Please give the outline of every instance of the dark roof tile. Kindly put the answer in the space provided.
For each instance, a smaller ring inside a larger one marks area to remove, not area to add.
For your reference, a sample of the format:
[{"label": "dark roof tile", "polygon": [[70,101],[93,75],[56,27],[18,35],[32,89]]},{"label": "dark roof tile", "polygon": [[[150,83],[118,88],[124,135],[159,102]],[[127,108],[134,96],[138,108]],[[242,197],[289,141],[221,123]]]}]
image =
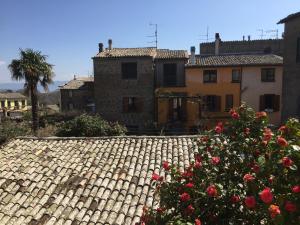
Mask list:
[{"label": "dark roof tile", "polygon": [[298,13],[291,14],[284,18],[279,21],[278,24],[285,23],[296,18],[300,17],[300,12],[296,12]]}]

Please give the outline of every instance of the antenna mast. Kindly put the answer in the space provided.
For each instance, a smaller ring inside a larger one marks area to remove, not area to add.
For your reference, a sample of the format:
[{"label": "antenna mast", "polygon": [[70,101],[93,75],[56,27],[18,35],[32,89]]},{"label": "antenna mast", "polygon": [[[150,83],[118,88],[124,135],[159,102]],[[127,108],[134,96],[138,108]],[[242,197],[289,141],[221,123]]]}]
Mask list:
[{"label": "antenna mast", "polygon": [[150,23],[149,25],[151,26],[155,26],[155,31],[154,35],[150,36],[147,37],[152,37],[153,38],[154,36],[155,39],[156,40],[148,43],[155,43],[155,46],[157,49],[158,45],[158,28],[157,30],[158,25],[156,24],[155,24]]}]

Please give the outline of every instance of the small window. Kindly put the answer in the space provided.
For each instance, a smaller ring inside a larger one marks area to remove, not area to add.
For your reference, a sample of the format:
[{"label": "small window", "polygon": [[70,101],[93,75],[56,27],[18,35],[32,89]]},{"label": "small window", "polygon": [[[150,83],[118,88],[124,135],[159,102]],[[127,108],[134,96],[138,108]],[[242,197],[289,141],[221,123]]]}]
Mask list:
[{"label": "small window", "polygon": [[217,112],[221,111],[221,96],[212,95],[208,95],[204,97],[204,110],[210,112]]},{"label": "small window", "polygon": [[140,98],[134,97],[124,97],[123,100],[123,112],[128,113],[132,113],[141,112],[142,104],[142,102]]},{"label": "small window", "polygon": [[125,79],[137,79],[137,63],[122,63],[122,78]]},{"label": "small window", "polygon": [[11,101],[7,101],[8,108],[12,107],[11,106]]},{"label": "small window", "polygon": [[1,108],[5,107],[5,101],[1,101]]},{"label": "small window", "polygon": [[164,64],[163,66],[164,82],[164,86],[176,86],[177,82],[177,65],[175,63],[171,63],[169,64]]},{"label": "small window", "polygon": [[272,112],[276,112],[280,110],[280,95],[270,94],[260,95],[260,111]]},{"label": "small window", "polygon": [[217,70],[204,70],[203,77],[203,82],[206,83],[216,83],[217,81]]},{"label": "small window", "polygon": [[241,79],[241,70],[239,69],[233,69],[232,72],[232,83],[240,83]]},{"label": "small window", "polygon": [[72,98],[73,94],[73,92],[74,91],[70,90],[67,92],[69,93],[69,97]]},{"label": "small window", "polygon": [[300,63],[300,37],[298,37],[297,42],[297,51],[296,58],[296,62]]},{"label": "small window", "polygon": [[233,103],[234,99],[233,101],[233,95],[226,95],[225,112],[226,111],[228,111],[233,108]]},{"label": "small window", "polygon": [[22,106],[24,109],[25,105],[25,100],[22,100]]},{"label": "small window", "polygon": [[186,112],[187,104],[186,98],[179,97],[169,98],[169,119],[172,121],[186,121],[186,116],[187,110]]},{"label": "small window", "polygon": [[18,101],[14,101],[14,107],[15,109],[19,109],[19,105]]},{"label": "small window", "polygon": [[263,68],[261,71],[261,81],[264,82],[275,82],[275,69],[273,68]]}]

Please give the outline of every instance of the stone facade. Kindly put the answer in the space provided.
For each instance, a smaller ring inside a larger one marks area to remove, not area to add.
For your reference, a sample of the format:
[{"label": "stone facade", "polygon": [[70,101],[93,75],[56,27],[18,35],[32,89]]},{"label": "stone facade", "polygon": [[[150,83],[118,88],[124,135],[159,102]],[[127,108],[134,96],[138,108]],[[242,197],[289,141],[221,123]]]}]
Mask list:
[{"label": "stone facade", "polygon": [[[261,40],[239,41],[222,41],[220,42],[219,51],[220,54],[224,54],[249,53],[270,53],[282,56],[283,55],[284,43],[283,39],[271,39],[267,40]],[[200,46],[200,54],[203,55],[214,55],[215,53],[215,42],[212,42],[208,43],[201,43]]]},{"label": "stone facade", "polygon": [[61,103],[61,111],[65,112],[70,111],[89,112],[93,112],[95,107],[94,104],[94,82],[92,77],[86,77],[82,78],[75,78],[66,84],[60,87]]},{"label": "stone facade", "polygon": [[[145,56],[143,57],[129,57],[105,58],[93,57],[94,67],[95,89],[95,94],[96,112],[100,114],[105,119],[111,121],[117,121],[131,127],[143,127],[148,122],[154,120],[154,75],[153,58]],[[133,97],[139,99],[141,106],[141,110],[138,112],[124,112],[123,105],[123,98]],[[137,79],[122,79],[122,63],[137,63]]]},{"label": "stone facade", "polygon": [[[300,58],[297,62],[297,41],[298,39],[298,45],[300,45],[300,14],[299,16],[283,21],[285,23],[284,40],[284,46],[285,44],[284,53],[284,58],[283,62],[284,66],[283,73],[283,103],[282,120],[284,121],[290,117],[300,117]],[[300,51],[300,46],[298,47],[298,51]]]}]

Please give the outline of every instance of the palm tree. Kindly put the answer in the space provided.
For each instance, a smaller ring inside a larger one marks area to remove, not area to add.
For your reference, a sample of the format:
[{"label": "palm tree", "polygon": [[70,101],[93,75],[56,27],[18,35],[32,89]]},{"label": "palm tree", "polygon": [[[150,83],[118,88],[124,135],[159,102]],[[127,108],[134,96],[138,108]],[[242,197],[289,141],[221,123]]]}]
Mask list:
[{"label": "palm tree", "polygon": [[46,55],[42,55],[40,51],[36,51],[29,49],[24,50],[20,49],[20,59],[13,59],[11,63],[8,67],[11,72],[11,76],[13,80],[25,80],[24,88],[26,93],[30,94],[32,107],[32,128],[35,135],[37,134],[38,126],[38,98],[37,96],[38,92],[37,87],[39,83],[47,92],[48,90],[48,84],[53,83],[52,79],[54,75],[53,70],[52,72],[53,65],[46,62],[47,57]]}]

